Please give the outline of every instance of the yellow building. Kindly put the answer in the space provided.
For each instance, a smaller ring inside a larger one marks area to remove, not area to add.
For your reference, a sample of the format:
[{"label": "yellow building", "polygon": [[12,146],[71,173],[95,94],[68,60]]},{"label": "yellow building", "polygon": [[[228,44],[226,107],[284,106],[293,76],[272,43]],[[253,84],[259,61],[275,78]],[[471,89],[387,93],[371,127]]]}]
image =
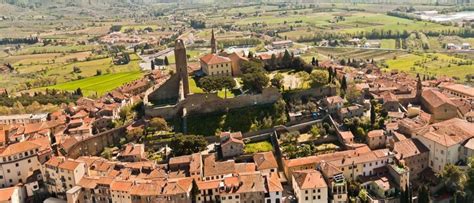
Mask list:
[{"label": "yellow building", "polygon": [[232,62],[229,58],[221,56],[212,53],[206,55],[200,59],[201,67],[202,71],[207,75],[212,76],[232,76]]}]

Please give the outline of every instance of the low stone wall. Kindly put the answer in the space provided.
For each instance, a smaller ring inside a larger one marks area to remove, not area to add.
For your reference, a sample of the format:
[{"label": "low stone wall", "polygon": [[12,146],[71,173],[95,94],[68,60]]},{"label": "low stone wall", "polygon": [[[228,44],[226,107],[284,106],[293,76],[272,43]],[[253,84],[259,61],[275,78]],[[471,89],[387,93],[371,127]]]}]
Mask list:
[{"label": "low stone wall", "polygon": [[225,99],[219,97],[215,94],[210,93],[206,94],[192,94],[187,96],[186,98],[175,105],[162,106],[158,107],[150,106],[146,106],[145,114],[150,117],[162,117],[166,119],[171,119],[178,115],[179,117],[183,109],[186,109],[187,115],[193,115],[226,111],[226,110],[239,108],[256,105],[274,103],[282,97],[282,96],[276,88],[265,88],[261,94],[245,95],[237,96],[233,98]]},{"label": "low stone wall", "polygon": [[301,90],[296,90],[289,92],[285,93],[285,98],[292,99],[300,99],[304,97],[312,97],[319,98],[333,96],[337,94],[336,87],[330,86],[323,86],[325,87],[309,88],[311,89]]},{"label": "low stone wall", "polygon": [[81,156],[94,156],[100,154],[104,149],[104,148],[116,143],[118,143],[121,137],[125,136],[126,130],[127,125],[121,127],[115,128],[92,136],[78,142],[68,149],[63,149],[67,157],[76,159]]}]

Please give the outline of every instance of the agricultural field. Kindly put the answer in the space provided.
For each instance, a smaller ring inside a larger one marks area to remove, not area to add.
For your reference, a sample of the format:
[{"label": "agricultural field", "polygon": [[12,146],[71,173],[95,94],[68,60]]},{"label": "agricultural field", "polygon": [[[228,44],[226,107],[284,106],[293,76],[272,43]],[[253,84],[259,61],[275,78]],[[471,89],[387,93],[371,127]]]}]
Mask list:
[{"label": "agricultural field", "polygon": [[135,80],[141,78],[143,74],[139,71],[131,71],[133,72],[113,73],[103,75],[90,77],[85,79],[77,80],[46,87],[41,89],[53,89],[70,91],[74,91],[80,88],[85,96],[100,96],[110,91],[119,87],[124,84]]},{"label": "agricultural field", "polygon": [[408,54],[396,57],[396,59],[390,59],[385,62],[389,70],[394,70],[403,71],[415,75],[419,73],[420,75],[435,76],[447,76],[455,78],[461,81],[465,81],[465,76],[468,74],[474,74],[474,67],[473,60],[463,58],[459,56],[453,56],[445,54],[435,53],[437,54]]}]

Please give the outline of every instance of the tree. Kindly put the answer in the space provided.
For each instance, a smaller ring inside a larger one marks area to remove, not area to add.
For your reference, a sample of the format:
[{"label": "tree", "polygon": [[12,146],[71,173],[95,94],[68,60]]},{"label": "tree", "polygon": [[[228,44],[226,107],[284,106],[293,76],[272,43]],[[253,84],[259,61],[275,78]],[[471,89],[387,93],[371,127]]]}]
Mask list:
[{"label": "tree", "polygon": [[368,202],[368,193],[366,189],[361,189],[359,192],[358,196],[361,201],[361,202],[366,203],[364,202]]},{"label": "tree", "polygon": [[243,89],[248,90],[252,92],[256,92],[258,93],[262,92],[263,88],[264,88],[268,85],[269,81],[269,79],[267,75],[263,72],[257,72],[255,73],[251,73],[243,74],[242,78]]},{"label": "tree", "polygon": [[346,78],[344,75],[341,82],[341,91],[345,93],[347,89],[347,83]]},{"label": "tree", "polygon": [[311,134],[313,139],[316,139],[320,137],[321,135],[321,130],[325,130],[324,129],[320,129],[317,125],[312,125],[311,130],[310,128],[310,132]]},{"label": "tree", "polygon": [[270,61],[270,70],[274,70],[277,69],[277,59],[275,54],[273,53],[272,53]]},{"label": "tree", "polygon": [[75,94],[79,96],[83,96],[83,94],[81,88],[77,88],[75,92]]},{"label": "tree", "polygon": [[247,58],[251,58],[249,59],[253,58],[254,55],[252,51],[249,51]]},{"label": "tree", "polygon": [[328,77],[326,72],[321,70],[316,70],[312,72],[310,76],[310,83],[311,87],[320,87],[326,84],[327,84],[327,79]]},{"label": "tree", "polygon": [[151,62],[151,70],[155,70],[155,64],[153,59]]},{"label": "tree", "polygon": [[167,67],[169,65],[169,61],[167,56],[166,55],[164,59],[164,63]]},{"label": "tree", "polygon": [[313,68],[313,65],[309,64],[304,64],[303,66],[303,70],[308,73],[310,74],[313,70],[314,66]]},{"label": "tree", "polygon": [[144,131],[142,128],[134,128],[131,130],[127,131],[126,136],[126,140],[129,141],[139,139],[142,135],[143,137]]},{"label": "tree", "polygon": [[332,67],[330,67],[326,70],[328,70],[328,83],[331,83],[333,79],[332,74],[333,76],[333,71]]},{"label": "tree", "polygon": [[455,203],[456,201],[457,196],[464,196],[464,188],[466,181],[466,176],[462,170],[458,167],[450,163],[448,163],[438,175],[441,179],[442,182],[447,190],[448,191],[454,193]]},{"label": "tree", "polygon": [[284,68],[291,68],[289,67],[292,61],[291,58],[291,56],[288,50],[285,50],[284,54],[282,58],[282,61],[281,62]]},{"label": "tree", "polygon": [[199,80],[199,87],[200,87],[206,92],[213,92],[221,90],[223,88],[223,84],[221,82],[221,77],[217,76],[206,76],[200,79]]},{"label": "tree", "polygon": [[236,84],[235,80],[230,76],[223,76],[221,79],[221,84],[225,91],[225,98],[227,98],[227,91],[230,90],[234,89],[236,85]]},{"label": "tree", "polygon": [[376,117],[375,106],[375,101],[371,101],[370,115],[370,119],[371,127],[373,128],[376,121]]},{"label": "tree", "polygon": [[304,70],[304,66],[306,65],[305,61],[302,58],[298,57],[294,57],[291,62],[291,67],[288,68],[292,68],[297,71],[302,71]]},{"label": "tree", "polygon": [[96,76],[98,76],[102,75],[102,70],[98,69],[96,71]]},{"label": "tree", "polygon": [[359,90],[357,88],[354,83],[351,83],[347,89],[347,94],[345,96],[347,100],[351,103],[356,103],[360,101],[362,94],[363,93]]},{"label": "tree", "polygon": [[275,74],[271,80],[271,85],[279,89],[281,89],[283,85],[283,81],[284,77],[281,73],[276,73],[278,74]]},{"label": "tree", "polygon": [[112,149],[108,147],[105,147],[101,154],[101,157],[107,159],[111,159],[112,157]]},{"label": "tree", "polygon": [[262,61],[255,59],[254,59],[247,61],[243,61],[241,65],[241,70],[243,74],[250,73],[261,72],[265,71],[264,68],[264,64]]},{"label": "tree", "polygon": [[467,202],[473,202],[474,198],[474,157],[470,157],[468,161],[468,167],[466,175],[467,175],[467,180],[465,185],[467,194],[467,200],[470,200]]},{"label": "tree", "polygon": [[178,134],[171,139],[169,146],[172,150],[172,154],[175,156],[191,155],[190,154],[202,151],[206,148],[207,144],[206,138],[205,140],[203,136],[191,135],[186,135]]},{"label": "tree", "polygon": [[167,124],[166,120],[160,117],[155,117],[150,120],[149,125],[150,127],[157,131],[165,131],[169,130],[168,124]]},{"label": "tree", "polygon": [[418,194],[418,203],[430,203],[430,193],[428,187],[425,185],[423,185],[423,187],[422,185]]}]

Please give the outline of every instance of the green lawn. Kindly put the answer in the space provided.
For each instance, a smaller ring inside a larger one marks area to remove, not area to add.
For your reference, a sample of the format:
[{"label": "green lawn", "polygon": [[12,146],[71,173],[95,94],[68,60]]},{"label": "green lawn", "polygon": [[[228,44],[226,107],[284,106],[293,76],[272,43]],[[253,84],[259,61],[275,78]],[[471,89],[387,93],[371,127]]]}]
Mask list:
[{"label": "green lawn", "polygon": [[128,82],[138,79],[142,77],[142,73],[139,71],[134,71],[130,72],[118,73],[113,73],[104,75],[91,77],[84,79],[68,82],[52,86],[45,87],[49,89],[54,89],[72,91],[77,90],[75,89],[80,88],[85,96],[92,96],[96,94],[100,96]]},{"label": "green lawn", "polygon": [[[190,92],[193,93],[204,93],[204,92],[201,88],[197,86],[196,81],[196,80],[191,77],[189,77],[189,84]],[[222,90],[217,92],[217,95],[222,98],[226,98],[226,91],[224,90]],[[232,91],[227,91],[227,98],[231,98],[235,97],[235,96]]]},{"label": "green lawn", "polygon": [[463,81],[464,81],[467,74],[474,74],[474,66],[471,59],[471,65],[461,65],[457,63],[462,62],[466,62],[470,59],[464,59],[444,54],[437,53],[435,54],[422,54],[418,55],[412,54],[408,54],[400,56],[395,59],[387,60],[386,63],[388,66],[389,70],[395,70],[404,71],[413,75],[416,75],[417,73],[424,74],[432,76],[443,76],[456,77]]},{"label": "green lawn", "polygon": [[271,143],[268,141],[260,141],[262,142],[250,143],[246,144],[244,150],[246,155],[247,154],[252,154],[260,152],[263,152],[272,151],[273,147]]}]

